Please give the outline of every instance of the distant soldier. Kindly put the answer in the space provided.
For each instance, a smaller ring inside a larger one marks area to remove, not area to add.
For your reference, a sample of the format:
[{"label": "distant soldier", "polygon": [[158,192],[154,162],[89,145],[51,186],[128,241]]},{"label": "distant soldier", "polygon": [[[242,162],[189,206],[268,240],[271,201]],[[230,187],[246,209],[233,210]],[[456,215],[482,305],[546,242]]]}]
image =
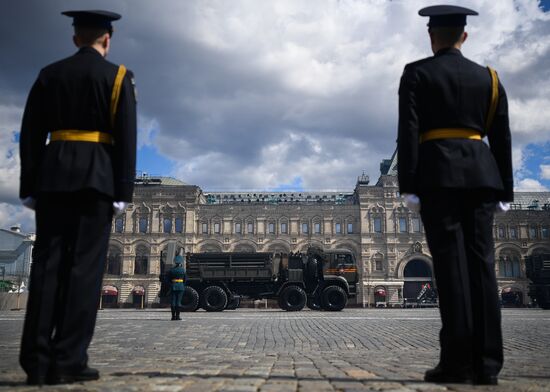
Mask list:
[{"label": "distant soldier", "polygon": [[31,385],[66,383],[98,379],[100,372],[89,367],[87,351],[94,331],[113,213],[121,212],[132,199],[136,156],[136,106],[133,76],[126,68],[106,61],[113,31],[111,22],[120,19],[120,15],[104,11],[67,11],[64,15],[74,18],[74,43],[79,49],[76,54],[42,69],[30,92],[23,117],[20,140],[21,171],[20,196],[24,205],[36,211],[36,239],[30,280],[29,297],[21,344],[20,363],[27,375],[27,383]]},{"label": "distant soldier", "polygon": [[[460,50],[468,35],[464,30],[467,15],[478,15],[475,11],[455,6],[430,6],[419,11],[420,16],[430,16],[428,31],[434,56],[407,65],[402,76],[399,91],[398,176],[400,191],[410,209],[420,208],[428,243],[432,256],[438,292],[442,327],[440,334],[441,351],[439,365],[425,373],[425,381],[485,384],[497,384],[497,376],[503,365],[501,320],[495,273],[492,227],[495,209],[507,210],[513,198],[513,181],[510,134],[506,93],[494,70],[479,65],[464,57]],[[486,135],[488,144],[481,141]]]},{"label": "distant soldier", "polygon": [[171,310],[172,316],[171,320],[181,320],[180,315],[180,309],[181,303],[185,289],[186,273],[184,267],[184,259],[182,255],[177,255],[174,259],[175,266],[168,272],[168,278],[170,282],[171,286]]}]

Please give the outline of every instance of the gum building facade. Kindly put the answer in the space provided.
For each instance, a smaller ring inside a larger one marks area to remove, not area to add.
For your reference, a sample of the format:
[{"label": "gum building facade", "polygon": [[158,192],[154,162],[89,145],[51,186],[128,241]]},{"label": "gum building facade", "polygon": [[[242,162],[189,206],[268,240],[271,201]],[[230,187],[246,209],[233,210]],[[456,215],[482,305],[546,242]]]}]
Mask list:
[{"label": "gum building facade", "polygon": [[[134,201],[123,214],[114,218],[102,290],[102,307],[145,307],[160,306],[159,292],[160,288],[159,275],[172,264],[164,258],[167,244],[173,240],[187,252],[304,252],[310,245],[322,249],[347,249],[355,255],[360,275],[357,298],[350,301],[349,306],[399,306],[413,304],[425,285],[434,285],[431,256],[425,238],[420,214],[408,210],[398,192],[396,170],[397,160],[395,155],[380,164],[381,173],[376,183],[371,184],[367,175],[359,175],[355,188],[347,192],[254,191],[232,192],[208,192],[173,178],[142,175],[136,179]],[[494,231],[495,245],[495,264],[503,306],[526,306],[532,301],[527,295],[529,282],[525,274],[525,256],[537,253],[550,253],[550,192],[517,192],[511,212],[495,215]]]}]

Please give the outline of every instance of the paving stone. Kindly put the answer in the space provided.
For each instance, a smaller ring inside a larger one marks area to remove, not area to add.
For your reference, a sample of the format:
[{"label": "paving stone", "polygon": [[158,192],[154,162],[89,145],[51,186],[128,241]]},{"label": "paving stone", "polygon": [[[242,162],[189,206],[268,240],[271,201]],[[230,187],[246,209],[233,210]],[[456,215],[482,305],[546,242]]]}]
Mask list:
[{"label": "paving stone", "polygon": [[356,379],[370,379],[377,378],[379,377],[375,374],[371,372],[365,370],[359,369],[350,369],[346,371],[348,375]]},{"label": "paving stone", "polygon": [[541,392],[550,390],[548,350],[550,343],[550,313],[536,309],[503,309],[503,330],[505,349],[505,362],[498,386],[444,385],[423,383],[424,371],[435,366],[439,358],[438,337],[440,323],[437,309],[348,309],[337,313],[306,311],[289,313],[280,311],[243,309],[222,314],[205,312],[185,313],[182,323],[169,322],[167,310],[106,310],[99,312],[95,336],[89,351],[90,365],[98,368],[103,376],[99,381],[69,385],[46,386],[41,389],[24,385],[25,376],[18,364],[18,356],[23,313],[0,312],[0,391],[195,391],[199,392],[218,391],[268,392],[283,391],[386,391],[416,392],[445,391],[461,392],[478,391],[526,391]]}]

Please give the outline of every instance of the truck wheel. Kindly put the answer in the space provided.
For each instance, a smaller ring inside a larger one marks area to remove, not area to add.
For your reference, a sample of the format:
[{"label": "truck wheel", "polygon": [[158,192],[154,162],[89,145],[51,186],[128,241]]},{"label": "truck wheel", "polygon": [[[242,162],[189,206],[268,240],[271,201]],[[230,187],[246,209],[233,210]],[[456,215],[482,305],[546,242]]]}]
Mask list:
[{"label": "truck wheel", "polygon": [[227,305],[226,310],[234,310],[238,308],[240,304],[240,297],[235,297],[230,301],[229,301]]},{"label": "truck wheel", "polygon": [[209,286],[203,290],[201,297],[201,306],[207,311],[223,311],[227,304],[227,296],[225,292],[221,287],[217,286]]},{"label": "truck wheel", "polygon": [[280,295],[277,299],[277,301],[279,308],[283,310],[288,310],[285,307],[284,302],[283,304],[282,298]]},{"label": "truck wheel", "polygon": [[192,312],[197,310],[199,303],[199,294],[194,288],[190,287],[185,287],[184,295],[183,295],[181,303],[180,310],[184,312]]},{"label": "truck wheel", "polygon": [[308,297],[307,300],[307,307],[312,310],[321,310],[321,305],[318,297],[316,296],[314,297]]},{"label": "truck wheel", "polygon": [[321,304],[323,309],[329,311],[340,311],[346,306],[347,302],[347,295],[344,289],[339,286],[333,285],[325,288],[322,293],[322,300]]},{"label": "truck wheel", "polygon": [[279,304],[282,309],[289,311],[298,311],[302,310],[306,303],[306,295],[304,290],[298,286],[292,285],[285,288],[281,293],[279,300]]}]

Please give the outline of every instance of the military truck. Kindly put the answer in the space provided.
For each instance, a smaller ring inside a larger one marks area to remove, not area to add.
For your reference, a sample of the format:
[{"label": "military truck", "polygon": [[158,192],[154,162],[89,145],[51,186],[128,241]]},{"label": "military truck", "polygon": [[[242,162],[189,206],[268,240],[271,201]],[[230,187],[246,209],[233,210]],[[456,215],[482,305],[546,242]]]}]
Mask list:
[{"label": "military truck", "polygon": [[544,309],[550,309],[550,253],[540,254],[528,256],[525,258],[526,262],[526,275],[531,281],[528,294],[538,306]]},{"label": "military truck", "polygon": [[186,261],[187,282],[182,304],[182,311],[195,311],[200,307],[208,311],[219,311],[235,309],[239,306],[241,298],[258,299],[276,299],[279,307],[287,311],[300,311],[306,306],[315,310],[340,311],[345,307],[349,298],[355,297],[358,278],[356,263],[352,253],[345,250],[334,250],[325,252],[313,250],[303,253],[240,253],[236,252],[216,253],[201,253],[187,254]]}]

